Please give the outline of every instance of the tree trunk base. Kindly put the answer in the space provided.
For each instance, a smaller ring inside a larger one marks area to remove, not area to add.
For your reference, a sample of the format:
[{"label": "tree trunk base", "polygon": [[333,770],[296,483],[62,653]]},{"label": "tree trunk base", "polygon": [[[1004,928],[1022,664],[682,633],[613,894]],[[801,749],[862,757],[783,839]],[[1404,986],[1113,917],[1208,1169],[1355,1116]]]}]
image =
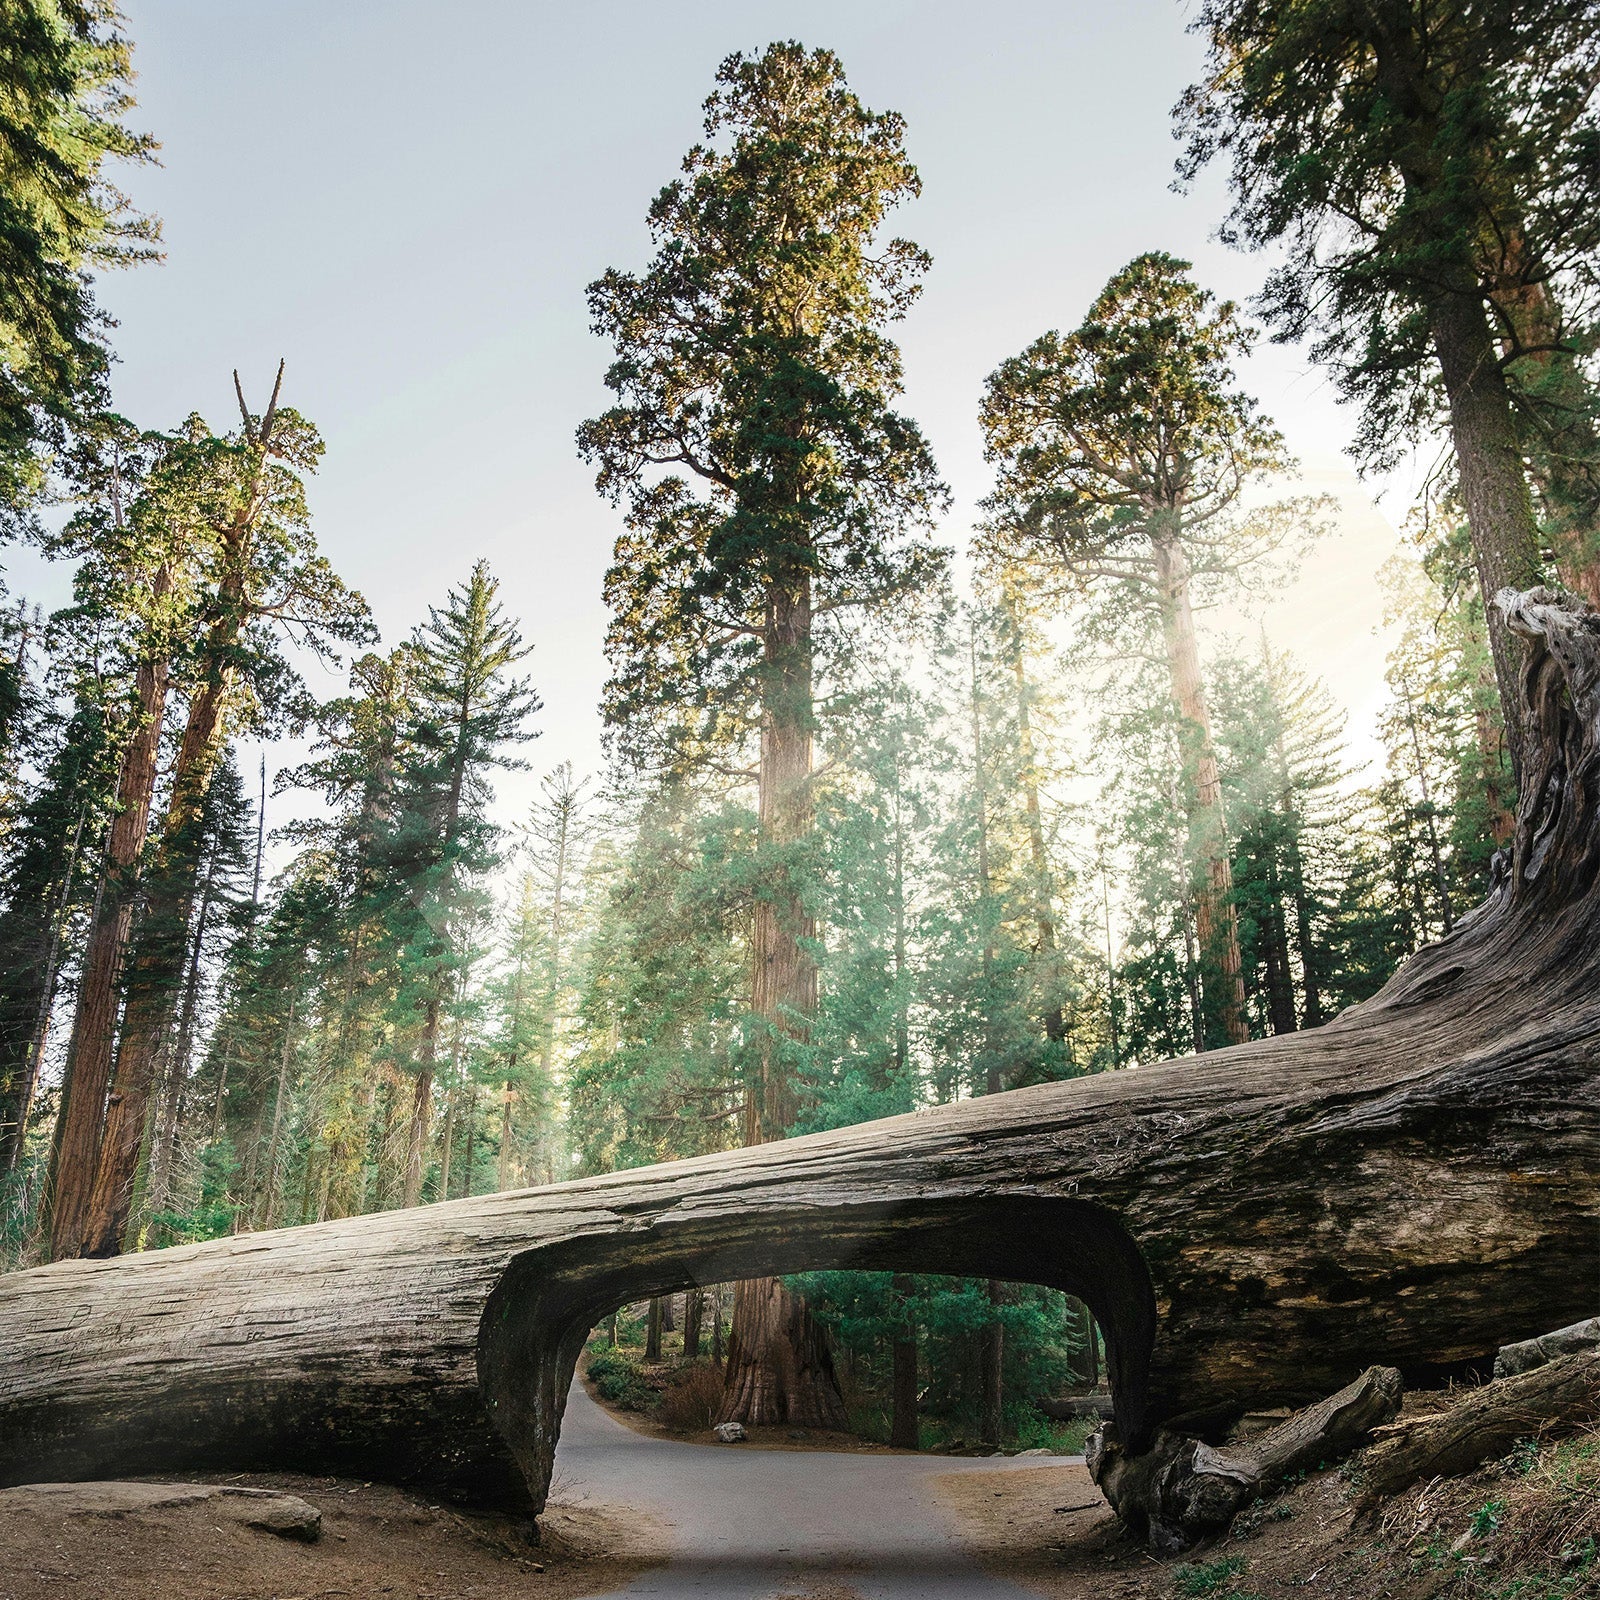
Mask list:
[{"label": "tree trunk base", "polygon": [[736,1285],[734,1313],[722,1402],[715,1419],[717,1423],[735,1421],[750,1425],[788,1425],[842,1431],[849,1425],[824,1332],[802,1300],[774,1277],[741,1281]]}]

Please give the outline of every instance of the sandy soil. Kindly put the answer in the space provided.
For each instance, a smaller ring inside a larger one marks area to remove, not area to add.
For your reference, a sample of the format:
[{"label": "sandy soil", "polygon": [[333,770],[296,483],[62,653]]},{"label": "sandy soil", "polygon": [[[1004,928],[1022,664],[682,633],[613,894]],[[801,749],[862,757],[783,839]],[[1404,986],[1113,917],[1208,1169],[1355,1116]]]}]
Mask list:
[{"label": "sandy soil", "polygon": [[594,1503],[552,1505],[544,1517],[542,1542],[530,1542],[524,1524],[498,1516],[470,1516],[376,1483],[275,1474],[193,1479],[291,1491],[323,1511],[322,1537],[314,1544],[296,1542],[222,1518],[205,1502],[113,1516],[49,1512],[0,1506],[0,1600],[334,1600],[513,1600],[572,1600],[613,1590],[664,1557],[665,1538],[656,1520],[635,1511]]}]

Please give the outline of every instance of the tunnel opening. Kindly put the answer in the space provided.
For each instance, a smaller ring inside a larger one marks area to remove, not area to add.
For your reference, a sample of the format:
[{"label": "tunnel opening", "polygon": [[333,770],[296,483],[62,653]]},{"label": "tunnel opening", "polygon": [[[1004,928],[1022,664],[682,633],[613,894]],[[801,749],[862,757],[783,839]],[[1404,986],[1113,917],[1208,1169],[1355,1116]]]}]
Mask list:
[{"label": "tunnel opening", "polygon": [[1039,1285],[1073,1295],[1087,1306],[1102,1330],[1117,1426],[1122,1438],[1141,1442],[1149,1433],[1149,1364],[1155,1337],[1156,1309],[1150,1274],[1134,1241],[1112,1211],[1071,1198],[962,1196],[809,1208],[711,1210],[641,1217],[637,1228],[618,1228],[613,1217],[594,1233],[524,1253],[513,1260],[485,1306],[478,1343],[478,1380],[494,1426],[517,1462],[536,1514],[545,1501],[566,1395],[589,1331],[619,1305],[738,1280],[831,1270],[931,1274]]}]

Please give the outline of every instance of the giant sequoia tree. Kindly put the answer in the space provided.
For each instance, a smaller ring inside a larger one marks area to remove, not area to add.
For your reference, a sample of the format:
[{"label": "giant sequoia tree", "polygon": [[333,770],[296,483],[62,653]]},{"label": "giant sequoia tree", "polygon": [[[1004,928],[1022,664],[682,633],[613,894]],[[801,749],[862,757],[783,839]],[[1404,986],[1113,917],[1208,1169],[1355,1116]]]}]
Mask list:
[{"label": "giant sequoia tree", "polygon": [[[1600,225],[1600,179],[1592,103],[1600,60],[1600,26],[1591,0],[1302,0],[1206,0],[1195,25],[1211,44],[1207,76],[1179,106],[1189,148],[1180,170],[1189,177],[1216,155],[1231,157],[1235,206],[1226,235],[1247,245],[1288,247],[1263,294],[1263,306],[1283,338],[1314,337],[1313,354],[1338,370],[1341,387],[1364,408],[1356,453],[1378,463],[1438,417],[1447,418],[1482,594],[1537,582],[1543,561],[1524,453],[1540,458],[1560,536],[1592,470],[1592,434],[1572,405],[1588,406],[1572,362],[1587,343],[1574,306],[1558,296],[1592,292]],[[1519,755],[1517,649],[1500,614],[1488,607],[1490,637],[1513,756]],[[1587,589],[1592,550],[1569,541],[1559,553],[1565,579]]]},{"label": "giant sequoia tree", "polygon": [[[784,1136],[796,1115],[792,1081],[817,998],[813,913],[802,884],[806,839],[811,830],[815,676],[830,617],[844,608],[878,604],[930,581],[940,556],[911,542],[943,500],[931,456],[916,426],[893,408],[901,387],[900,352],[884,331],[913,301],[928,258],[912,243],[878,237],[888,210],[920,189],[897,114],[869,112],[849,89],[834,55],[787,42],[724,61],[705,115],[705,138],[649,210],[656,255],[642,276],[611,270],[589,290],[595,328],[618,349],[606,379],[618,404],[580,429],[580,447],[599,467],[600,490],[629,508],[607,583],[612,671],[605,711],[626,747],[686,766],[756,742],[761,844],[753,933],[753,1055],[744,1131],[749,1144]],[[799,1328],[789,1298],[768,1284],[740,1291],[740,1359],[731,1381],[732,1410],[749,1419],[821,1418],[829,1383],[783,1383],[798,1364],[769,1357],[783,1327]]]},{"label": "giant sequoia tree", "polygon": [[1236,1043],[1248,1037],[1219,773],[1195,630],[1193,588],[1195,575],[1235,573],[1272,542],[1272,523],[1241,523],[1236,510],[1246,484],[1286,462],[1279,437],[1237,385],[1231,365],[1250,342],[1231,304],[1216,302],[1189,278],[1186,262],[1147,253],[1113,276],[1077,331],[1046,334],[995,370],[986,387],[982,415],[990,458],[1001,465],[989,545],[1001,564],[1038,582],[1059,584],[1064,577],[1083,589],[1115,585],[1159,617],[1179,731],[1197,877],[1195,900],[1197,933],[1226,1037]]}]

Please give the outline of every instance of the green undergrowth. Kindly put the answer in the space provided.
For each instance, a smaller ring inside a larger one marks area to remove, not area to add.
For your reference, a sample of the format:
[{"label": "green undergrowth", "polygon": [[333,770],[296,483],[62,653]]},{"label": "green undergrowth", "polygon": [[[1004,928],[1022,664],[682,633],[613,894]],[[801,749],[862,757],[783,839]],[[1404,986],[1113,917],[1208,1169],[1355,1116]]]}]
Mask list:
[{"label": "green undergrowth", "polygon": [[645,1411],[652,1407],[657,1397],[657,1391],[648,1381],[642,1363],[627,1351],[619,1349],[598,1349],[591,1354],[587,1366],[587,1374],[601,1399],[624,1410]]},{"label": "green undergrowth", "polygon": [[1173,1574],[1176,1595],[1183,1597],[1205,1597],[1209,1600],[1260,1600],[1257,1595],[1242,1588],[1234,1581],[1245,1572],[1246,1563],[1243,1557],[1227,1556],[1208,1562],[1186,1564],[1177,1568]]}]

